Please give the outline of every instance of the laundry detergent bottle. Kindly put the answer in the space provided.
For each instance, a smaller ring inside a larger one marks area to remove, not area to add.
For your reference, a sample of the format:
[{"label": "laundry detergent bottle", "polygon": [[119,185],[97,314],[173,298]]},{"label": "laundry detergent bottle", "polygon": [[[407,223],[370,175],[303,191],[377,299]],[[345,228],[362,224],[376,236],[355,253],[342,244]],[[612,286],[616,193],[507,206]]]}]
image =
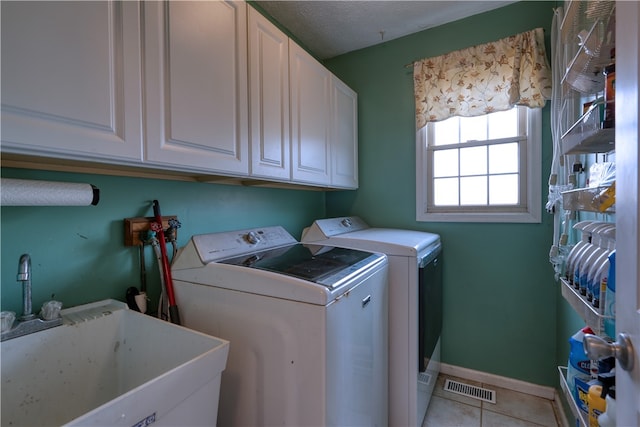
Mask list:
[{"label": "laundry detergent bottle", "polygon": [[580,406],[580,399],[576,385],[576,378],[578,378],[585,382],[591,381],[590,369],[591,367],[591,362],[584,351],[583,344],[583,339],[585,334],[595,334],[590,327],[585,327],[578,331],[569,339],[570,351],[567,369],[567,379],[568,387],[576,403]]}]

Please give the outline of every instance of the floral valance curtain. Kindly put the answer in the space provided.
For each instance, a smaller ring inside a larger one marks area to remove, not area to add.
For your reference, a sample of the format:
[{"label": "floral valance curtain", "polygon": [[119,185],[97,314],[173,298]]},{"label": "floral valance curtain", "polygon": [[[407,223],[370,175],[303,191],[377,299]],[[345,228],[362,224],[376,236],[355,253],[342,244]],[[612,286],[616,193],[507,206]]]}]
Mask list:
[{"label": "floral valance curtain", "polygon": [[414,85],[416,108],[416,121],[417,129],[424,127],[428,122],[443,120],[453,116],[471,117],[509,109],[516,105],[523,105],[533,108],[543,107],[551,94],[551,72],[548,64],[544,46],[544,32],[539,28],[527,32],[505,38],[497,41],[452,52],[437,57],[420,60],[414,63]]}]

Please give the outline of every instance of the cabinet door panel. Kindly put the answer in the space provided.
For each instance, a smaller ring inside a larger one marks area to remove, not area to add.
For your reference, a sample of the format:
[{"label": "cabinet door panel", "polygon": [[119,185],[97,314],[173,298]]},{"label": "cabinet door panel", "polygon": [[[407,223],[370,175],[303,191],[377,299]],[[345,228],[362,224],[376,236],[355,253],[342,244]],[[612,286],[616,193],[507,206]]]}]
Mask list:
[{"label": "cabinet door panel", "polygon": [[294,43],[290,41],[291,117],[292,159],[293,165],[292,172],[293,180],[303,182],[325,185],[329,185],[331,180],[330,171],[330,113],[329,96],[330,72],[301,48]]},{"label": "cabinet door panel", "polygon": [[358,187],[358,161],[357,112],[357,94],[342,82],[334,76],[332,80],[332,92],[331,96],[332,108],[332,166],[332,186],[354,189]]},{"label": "cabinet door panel", "polygon": [[288,37],[265,18],[252,8],[249,8],[249,70],[250,86],[249,94],[250,102],[251,176],[270,177],[288,180],[291,178],[289,122],[289,60]]},{"label": "cabinet door panel", "polygon": [[145,2],[146,56],[147,160],[184,169],[229,172],[245,176],[248,172],[246,42],[246,4],[242,2],[209,1],[205,2]]},{"label": "cabinet door panel", "polygon": [[2,151],[70,158],[106,158],[110,160],[127,159],[140,160],[142,151],[141,110],[139,6],[136,2],[2,2]]}]

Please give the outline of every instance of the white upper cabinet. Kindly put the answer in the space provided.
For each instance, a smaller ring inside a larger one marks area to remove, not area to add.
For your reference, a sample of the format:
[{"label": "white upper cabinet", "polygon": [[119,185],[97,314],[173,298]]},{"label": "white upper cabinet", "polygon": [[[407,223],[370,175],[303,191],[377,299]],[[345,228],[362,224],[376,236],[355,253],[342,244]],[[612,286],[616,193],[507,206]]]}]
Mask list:
[{"label": "white upper cabinet", "polygon": [[353,189],[358,187],[357,168],[357,94],[333,75],[321,64],[254,9],[249,7],[248,17],[249,27],[249,77],[251,164],[250,175],[322,186]]},{"label": "white upper cabinet", "polygon": [[331,126],[332,130],[331,143],[331,152],[332,164],[331,173],[332,179],[331,183],[332,187],[351,189],[358,189],[358,138],[357,127],[358,123],[357,110],[357,94],[345,84],[336,77],[332,75],[331,96],[331,111],[332,115]]},{"label": "white upper cabinet", "polygon": [[289,56],[288,37],[281,31],[253,8],[248,7],[249,91],[250,139],[251,161],[250,175],[255,177],[274,178],[289,181],[291,177],[291,166],[290,157],[291,147],[289,131]]},{"label": "white upper cabinet", "polygon": [[290,63],[291,130],[292,146],[292,177],[294,181],[329,186],[331,182],[330,120],[330,96],[331,74],[327,69],[304,50],[291,40],[289,45]]},{"label": "white upper cabinet", "polygon": [[292,175],[294,181],[336,188],[353,189],[358,188],[358,148],[357,125],[357,94],[335,76],[305,51],[290,40],[291,110],[292,159]]},{"label": "white upper cabinet", "polygon": [[[357,95],[262,15],[242,1],[1,1],[1,153],[16,154],[37,162],[39,158],[56,158],[179,172],[185,174],[225,176],[344,189],[357,189]],[[121,168],[125,175],[131,168]]]},{"label": "white upper cabinet", "polygon": [[178,2],[144,2],[145,34],[145,58],[146,162],[187,171],[218,172],[225,174],[247,176],[249,167],[248,147],[247,64],[246,3],[237,1]]},{"label": "white upper cabinet", "polygon": [[107,162],[139,162],[142,157],[141,88],[140,5],[135,2],[54,2],[1,2],[2,114],[2,152],[61,158],[96,159]]}]

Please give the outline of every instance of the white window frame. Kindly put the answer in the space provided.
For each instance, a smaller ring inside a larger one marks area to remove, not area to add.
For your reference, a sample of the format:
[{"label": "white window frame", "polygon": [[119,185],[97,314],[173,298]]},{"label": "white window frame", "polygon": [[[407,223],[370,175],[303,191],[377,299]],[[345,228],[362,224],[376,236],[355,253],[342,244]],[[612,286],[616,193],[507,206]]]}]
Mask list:
[{"label": "white window frame", "polygon": [[526,147],[524,163],[525,170],[520,170],[521,188],[522,194],[521,207],[515,209],[509,206],[491,206],[481,211],[475,206],[460,206],[429,208],[428,200],[431,179],[429,171],[430,158],[432,151],[427,149],[427,141],[430,124],[416,132],[416,221],[435,222],[451,222],[522,223],[540,223],[542,218],[541,184],[541,155],[542,137],[541,112],[540,108],[533,109],[525,107],[518,107],[527,109],[527,137],[524,143]]}]

